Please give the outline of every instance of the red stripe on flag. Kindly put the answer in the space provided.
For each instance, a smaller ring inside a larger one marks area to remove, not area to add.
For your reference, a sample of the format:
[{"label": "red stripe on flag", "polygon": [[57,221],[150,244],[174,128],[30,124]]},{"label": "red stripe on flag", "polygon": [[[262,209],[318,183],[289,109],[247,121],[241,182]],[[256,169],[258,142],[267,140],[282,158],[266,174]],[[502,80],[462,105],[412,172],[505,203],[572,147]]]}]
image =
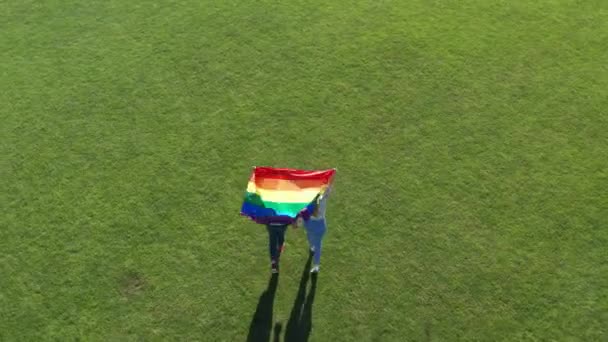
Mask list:
[{"label": "red stripe on flag", "polygon": [[335,169],[321,170],[305,170],[285,168],[261,167],[256,167],[252,176],[252,180],[263,179],[280,179],[298,181],[317,181],[322,184],[326,184],[330,182],[336,171]]}]

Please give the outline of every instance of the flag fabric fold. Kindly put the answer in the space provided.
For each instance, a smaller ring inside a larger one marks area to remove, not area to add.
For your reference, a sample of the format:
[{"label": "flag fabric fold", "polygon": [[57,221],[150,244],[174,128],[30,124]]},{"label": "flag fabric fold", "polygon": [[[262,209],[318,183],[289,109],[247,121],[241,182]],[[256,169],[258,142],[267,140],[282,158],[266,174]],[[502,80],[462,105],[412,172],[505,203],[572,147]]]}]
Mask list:
[{"label": "flag fabric fold", "polygon": [[307,217],[313,212],[319,197],[331,183],[337,169],[317,170],[304,170],[285,168],[261,167],[255,167],[250,177],[241,210],[241,215],[249,217],[254,221],[261,224],[278,223],[290,224],[299,216]]}]

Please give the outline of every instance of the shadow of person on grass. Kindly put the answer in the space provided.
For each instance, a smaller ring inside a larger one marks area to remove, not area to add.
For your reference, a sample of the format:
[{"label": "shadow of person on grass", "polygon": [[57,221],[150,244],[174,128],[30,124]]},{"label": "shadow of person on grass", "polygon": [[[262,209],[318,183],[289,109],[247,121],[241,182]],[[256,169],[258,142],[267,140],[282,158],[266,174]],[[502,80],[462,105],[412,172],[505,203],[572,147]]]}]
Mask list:
[{"label": "shadow of person on grass", "polygon": [[280,336],[282,327],[281,323],[276,323],[275,325],[274,332],[274,336],[273,341],[276,342],[280,342]]},{"label": "shadow of person on grass", "polygon": [[265,342],[269,341],[272,329],[273,317],[273,307],[278,281],[278,274],[273,274],[270,279],[267,287],[260,297],[257,307],[250,325],[249,333],[246,341],[252,342],[263,341]]},{"label": "shadow of person on grass", "polygon": [[[309,269],[311,265],[312,253],[308,258],[308,259],[303,271],[298,291],[290,316],[289,320],[286,327],[285,340],[289,342],[296,341],[300,341],[304,342],[308,341],[312,327],[312,307],[315,295],[317,282],[317,274],[310,274]],[[311,287],[307,297],[306,295],[306,290],[309,277],[311,278]]]}]

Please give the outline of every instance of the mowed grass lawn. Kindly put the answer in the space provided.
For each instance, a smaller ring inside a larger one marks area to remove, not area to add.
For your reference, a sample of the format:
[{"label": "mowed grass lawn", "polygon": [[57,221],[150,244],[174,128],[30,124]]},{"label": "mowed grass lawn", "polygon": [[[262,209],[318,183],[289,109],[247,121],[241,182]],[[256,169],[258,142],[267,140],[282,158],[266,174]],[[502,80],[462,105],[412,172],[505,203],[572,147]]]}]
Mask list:
[{"label": "mowed grass lawn", "polygon": [[[1,218],[0,223],[0,341],[131,341],[243,341],[248,338],[323,341],[520,340],[607,341],[608,329],[608,3],[602,0],[326,1],[143,1],[5,0],[0,5]],[[305,232],[291,229],[275,294],[264,292],[270,279],[266,229],[238,216],[247,181],[252,165],[339,169],[329,207],[322,267],[312,296],[310,279],[300,287],[307,256]]]}]

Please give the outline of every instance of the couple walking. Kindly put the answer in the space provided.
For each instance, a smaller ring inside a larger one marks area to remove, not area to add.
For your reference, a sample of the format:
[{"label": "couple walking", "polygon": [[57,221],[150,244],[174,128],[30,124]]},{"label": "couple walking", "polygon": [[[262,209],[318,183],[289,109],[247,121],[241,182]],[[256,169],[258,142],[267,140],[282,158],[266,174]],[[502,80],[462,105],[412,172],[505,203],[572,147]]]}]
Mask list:
[{"label": "couple walking", "polygon": [[[331,187],[328,187],[326,191],[320,197],[314,211],[308,219],[298,218],[292,225],[294,229],[302,226],[305,228],[310,248],[310,252],[313,253],[313,265],[310,271],[312,273],[318,273],[320,268],[320,263],[322,239],[327,229],[325,217],[327,202]],[[269,247],[271,262],[271,269],[272,273],[279,273],[279,262],[280,256],[284,249],[285,232],[286,232],[288,225],[284,224],[268,224],[267,228],[269,235]]]}]

